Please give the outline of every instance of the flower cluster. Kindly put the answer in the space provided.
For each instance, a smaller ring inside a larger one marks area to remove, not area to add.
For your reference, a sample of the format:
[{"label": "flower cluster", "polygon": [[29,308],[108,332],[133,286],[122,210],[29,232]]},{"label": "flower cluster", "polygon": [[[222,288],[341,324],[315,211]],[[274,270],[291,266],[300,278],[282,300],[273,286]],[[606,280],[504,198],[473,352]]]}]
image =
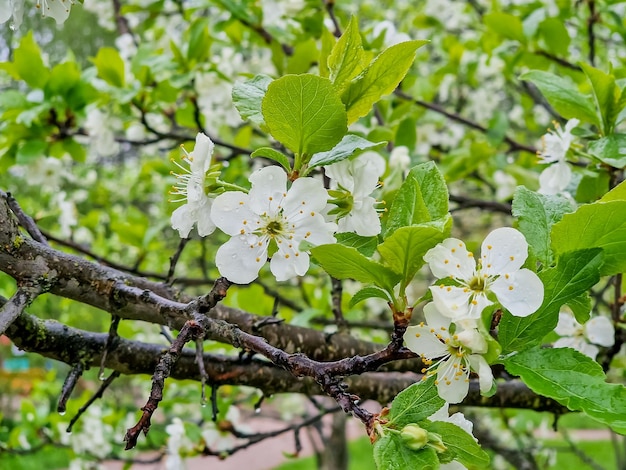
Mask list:
[{"label": "flower cluster", "polygon": [[369,195],[378,187],[379,178],[385,172],[386,162],[381,156],[372,152],[362,155],[357,159],[340,161],[324,168],[333,188],[328,192],[324,187],[321,179],[310,177],[297,178],[288,188],[288,176],[282,168],[273,166],[258,169],[248,178],[252,186],[247,193],[243,190],[222,192],[228,185],[218,180],[216,171],[210,169],[214,145],[205,134],[198,134],[194,150],[182,158],[188,167],[178,164],[181,171],[171,193],[181,197],[176,202],[185,202],[171,215],[171,224],[182,238],[187,238],[195,225],[200,236],[210,235],[217,227],[231,238],[217,250],[216,264],[220,274],[235,283],[246,284],[257,278],[262,267],[270,257],[270,269],[278,281],[284,281],[307,273],[309,266],[308,246],[335,243],[334,232],[354,232],[364,237],[380,234],[381,226],[375,206],[376,200]]},{"label": "flower cluster", "polygon": [[586,355],[595,360],[600,348],[596,346],[610,347],[614,345],[615,337],[615,333],[614,326],[608,318],[601,316],[597,316],[590,319],[583,325],[577,322],[571,313],[567,312],[559,312],[559,320],[555,332],[561,336],[554,344],[554,348],[563,348],[567,347],[572,348]]},{"label": "flower cluster", "polygon": [[437,375],[438,394],[449,403],[459,403],[468,393],[470,371],[478,374],[481,393],[486,394],[493,388],[493,374],[483,354],[488,353],[488,344],[485,338],[486,332],[481,330],[481,317],[484,309],[497,302],[513,315],[520,317],[528,316],[537,310],[543,302],[544,287],[538,276],[530,270],[522,267],[528,255],[528,245],[523,235],[515,229],[506,227],[493,230],[485,239],[481,247],[481,256],[478,263],[460,239],[448,238],[427,252],[424,258],[433,274],[442,281],[430,288],[434,301],[424,307],[425,324],[408,327],[404,337],[407,347],[421,356],[428,367],[423,372],[427,375]]}]

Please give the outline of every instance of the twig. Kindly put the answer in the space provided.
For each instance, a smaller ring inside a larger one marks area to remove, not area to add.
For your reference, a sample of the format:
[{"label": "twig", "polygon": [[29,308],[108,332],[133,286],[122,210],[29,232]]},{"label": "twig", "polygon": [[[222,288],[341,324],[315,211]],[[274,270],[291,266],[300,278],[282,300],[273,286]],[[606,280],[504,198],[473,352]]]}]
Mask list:
[{"label": "twig", "polygon": [[203,339],[204,338],[200,337],[196,339],[196,361],[198,365],[199,372],[201,383],[201,403],[203,406],[206,402],[205,386],[208,376],[206,370],[204,362],[203,353]]},{"label": "twig", "polygon": [[587,0],[588,5],[590,14],[587,23],[587,29],[589,52],[588,56],[589,62],[592,66],[595,66],[595,52],[596,48],[595,46],[596,38],[594,29],[595,23],[599,21],[601,15],[596,10],[596,4],[595,0]]},{"label": "twig", "polygon": [[[444,108],[436,104],[427,102],[421,100],[415,99],[406,93],[399,89],[395,89],[394,93],[401,98],[409,100],[417,105],[433,111],[443,115],[454,121],[458,122],[468,127],[479,131],[486,134],[489,130],[485,127],[475,122],[456,113],[445,110]],[[537,148],[523,144],[505,135],[503,140],[508,144],[511,151],[525,151],[533,154],[537,154]]]},{"label": "twig", "polygon": [[66,378],[62,387],[61,393],[57,407],[58,413],[63,414],[66,412],[66,406],[67,402],[84,370],[85,364],[80,361],[74,365],[66,377]]},{"label": "twig", "polygon": [[327,0],[323,3],[325,3],[326,11],[327,11],[332,22],[334,27],[333,35],[338,38],[342,36],[341,27],[336,16],[334,12],[335,0]]},{"label": "twig", "polygon": [[341,304],[342,300],[342,294],[343,290],[342,281],[331,276],[331,283],[332,287],[331,294],[331,300],[332,312],[334,316],[337,327],[339,332],[345,332],[349,329],[348,324],[344,318]]},{"label": "twig", "polygon": [[460,204],[457,208],[450,210],[453,211],[463,209],[476,207],[494,212],[498,212],[511,215],[511,204],[507,203],[503,203],[495,201],[491,201],[475,199],[463,196],[459,196],[450,194],[449,199],[451,201]]},{"label": "twig", "polygon": [[117,341],[119,338],[117,330],[121,319],[118,315],[112,315],[111,322],[108,335],[106,344],[103,352],[99,370],[98,377],[103,381],[105,365],[108,354],[110,350],[117,346]]},{"label": "twig", "polygon": [[172,285],[176,266],[183,251],[190,239],[188,238],[182,238],[179,243],[178,247],[175,253],[170,258],[170,266],[166,278],[166,282],[168,285]]},{"label": "twig", "polygon": [[43,244],[48,245],[48,243],[33,219],[29,215],[25,214],[13,196],[9,193],[0,190],[0,196],[6,200],[9,207],[17,218],[21,226],[25,228],[31,237],[36,241]]},{"label": "twig", "polygon": [[122,374],[118,371],[114,371],[101,385],[99,388],[79,410],[76,414],[71,420],[66,430],[68,433],[72,432],[73,425],[77,422],[80,417],[97,399],[102,398],[104,392],[113,382],[116,379]]}]

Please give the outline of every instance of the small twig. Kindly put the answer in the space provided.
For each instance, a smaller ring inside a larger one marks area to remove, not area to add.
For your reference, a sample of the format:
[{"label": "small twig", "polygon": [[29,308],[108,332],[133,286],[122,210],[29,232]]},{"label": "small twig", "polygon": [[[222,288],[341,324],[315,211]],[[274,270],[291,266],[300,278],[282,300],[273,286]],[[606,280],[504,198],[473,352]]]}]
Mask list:
[{"label": "small twig", "polygon": [[473,208],[475,207],[494,212],[498,212],[510,215],[511,213],[511,204],[507,203],[503,203],[495,201],[491,201],[475,199],[463,196],[459,196],[450,194],[449,198],[451,202],[459,203],[459,207],[455,208],[450,211],[457,211],[462,209]]},{"label": "small twig", "polygon": [[107,340],[102,356],[98,377],[103,381],[105,365],[108,354],[116,345],[116,340],[120,338],[117,331],[121,318],[116,315],[112,315],[111,322],[108,335]]},{"label": "small twig", "polygon": [[595,66],[595,54],[596,46],[595,48],[596,37],[594,29],[595,24],[600,20],[600,14],[596,10],[596,4],[595,0],[588,0],[589,11],[590,15],[587,24],[588,41],[589,49],[589,63],[593,66]]},{"label": "small twig", "polygon": [[48,242],[39,229],[35,222],[31,217],[24,213],[14,197],[9,193],[0,190],[0,196],[6,200],[9,207],[17,218],[21,226],[25,228],[31,237],[36,241],[43,244],[48,245]]},{"label": "small twig", "polygon": [[72,432],[73,425],[77,422],[80,417],[97,399],[102,398],[104,392],[112,383],[116,379],[122,374],[118,371],[113,371],[110,376],[103,381],[100,387],[84,405],[80,408],[76,414],[71,420],[66,430],[68,433]]},{"label": "small twig", "polygon": [[201,404],[204,405],[206,401],[205,387],[208,376],[206,370],[203,357],[203,339],[204,338],[200,337],[196,339],[196,362],[198,366],[201,384]]},{"label": "small twig", "polygon": [[166,282],[168,285],[172,285],[176,266],[183,251],[190,239],[188,238],[182,238],[175,253],[170,257],[170,266],[166,278]]},{"label": "small twig", "polygon": [[82,375],[85,366],[83,362],[77,362],[72,368],[66,377],[66,378],[62,387],[61,393],[57,407],[58,413],[63,414],[66,412],[66,408],[67,402],[73,391],[79,379]]},{"label": "small twig", "polygon": [[331,283],[332,287],[331,294],[331,298],[332,312],[334,316],[337,327],[339,332],[345,332],[349,330],[348,324],[343,315],[342,306],[341,304],[343,288],[342,281],[331,276]]},{"label": "small twig", "polygon": [[4,334],[7,329],[22,313],[43,290],[40,286],[25,286],[18,288],[14,295],[0,308],[0,335]]},{"label": "small twig", "polygon": [[217,422],[218,414],[219,414],[218,401],[218,392],[219,386],[215,384],[211,384],[211,395],[210,400],[211,404],[212,420],[213,422]]},{"label": "small twig", "polygon": [[333,24],[334,28],[333,35],[338,38],[342,36],[341,27],[335,14],[334,9],[335,4],[335,0],[326,0],[324,3],[329,16]]}]

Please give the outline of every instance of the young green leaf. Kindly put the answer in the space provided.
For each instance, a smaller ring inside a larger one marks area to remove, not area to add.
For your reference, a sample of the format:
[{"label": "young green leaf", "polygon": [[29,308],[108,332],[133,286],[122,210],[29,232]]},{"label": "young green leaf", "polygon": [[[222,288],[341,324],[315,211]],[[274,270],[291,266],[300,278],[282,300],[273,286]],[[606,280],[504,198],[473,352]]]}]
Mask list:
[{"label": "young green leaf", "polygon": [[374,459],[377,466],[378,470],[405,470],[409,469],[432,470],[440,469],[440,463],[438,459],[436,451],[431,447],[427,447],[417,450],[413,450],[406,445],[398,433],[387,433],[375,442],[374,447]]},{"label": "young green leaf", "polygon": [[530,81],[538,88],[554,109],[566,119],[577,118],[583,122],[595,124],[600,127],[601,123],[596,113],[595,108],[590,98],[578,91],[571,82],[557,75],[545,71],[533,70],[520,76],[520,79]]},{"label": "young green leaf", "polygon": [[611,427],[618,433],[626,434],[626,388],[620,384],[608,384],[604,373],[600,365],[590,358],[570,348],[559,348],[557,349],[533,349],[510,357],[505,360],[505,367],[509,373],[520,376],[526,385],[536,393],[553,399],[573,411],[583,411],[593,418]]},{"label": "young green leaf", "polygon": [[456,460],[467,467],[473,469],[488,468],[490,461],[489,455],[485,452],[475,440],[473,436],[460,427],[450,422],[438,421],[434,421],[423,426],[426,430],[440,435],[447,450],[440,457],[444,461]]},{"label": "young green leaf", "polygon": [[359,118],[368,114],[371,110],[373,105],[382,97],[394,91],[406,74],[414,61],[417,49],[428,42],[423,40],[413,40],[394,45],[385,50],[374,59],[359,75],[352,79],[341,95],[342,100],[348,113],[348,124],[352,124]]},{"label": "young green leaf", "polygon": [[440,398],[435,383],[435,376],[429,378],[413,384],[398,394],[393,400],[388,417],[389,425],[399,429],[409,424],[418,423],[432,415],[440,409],[445,403],[444,399]]},{"label": "young green leaf", "polygon": [[369,140],[353,134],[349,134],[344,136],[340,142],[336,145],[331,150],[314,154],[309,163],[309,167],[323,166],[338,162],[350,157],[358,150],[373,149],[377,148],[386,144],[388,142],[370,142]]},{"label": "young green leaf", "polygon": [[553,250],[559,254],[582,249],[595,247],[602,248],[605,252],[605,261],[600,270],[600,275],[610,275],[626,271],[626,212],[626,201],[617,200],[606,202],[598,202],[581,206],[576,212],[564,215],[562,219],[553,226],[551,237]]},{"label": "young green leaf", "polygon": [[589,153],[602,162],[612,167],[620,169],[626,167],[626,134],[620,133],[615,133],[591,142],[589,143],[588,148]]},{"label": "young green leaf", "polygon": [[595,248],[566,253],[559,258],[556,267],[547,269],[538,274],[544,285],[544,301],[540,308],[534,313],[526,317],[516,317],[505,311],[499,327],[499,341],[505,353],[524,350],[539,344],[545,335],[553,330],[557,326],[559,309],[565,304],[578,298],[598,282],[600,278],[600,271],[603,261],[603,253],[601,249]]},{"label": "young green leaf", "polygon": [[344,32],[334,46],[328,58],[329,78],[339,93],[340,93],[348,83],[364,69],[366,55],[362,46],[361,38],[358,27],[358,22],[356,18],[352,17]]},{"label": "young green leaf", "polygon": [[195,20],[192,24],[189,31],[189,41],[187,51],[187,61],[191,63],[199,63],[206,60],[210,52],[211,39],[209,35],[208,23],[208,18],[201,17]]},{"label": "young green leaf", "polygon": [[405,285],[411,281],[420,267],[424,265],[423,257],[427,251],[442,241],[449,235],[449,231],[451,224],[451,218],[449,224],[431,224],[427,223],[399,228],[392,233],[383,243],[378,246],[378,250],[385,264],[390,267],[395,271],[402,274]]},{"label": "young green leaf", "polygon": [[269,85],[272,81],[272,78],[266,75],[260,74],[244,82],[238,82],[233,86],[232,95],[233,102],[241,117],[244,121],[248,119],[258,126],[262,129],[266,128],[265,122],[262,113],[261,104]]},{"label": "young green leaf", "polygon": [[356,248],[359,252],[367,257],[371,257],[376,250],[378,244],[378,240],[376,236],[367,237],[359,235],[355,233],[337,233],[335,236],[339,244],[346,246]]},{"label": "young green leaf", "polygon": [[493,12],[484,15],[483,20],[485,24],[492,30],[505,38],[515,40],[524,43],[526,40],[521,19],[517,16],[501,12]]},{"label": "young green leaf", "polygon": [[111,85],[120,88],[125,85],[125,68],[124,63],[117,50],[110,47],[103,47],[98,50],[97,56],[92,60],[96,67],[98,74],[98,76]]},{"label": "young green leaf", "polygon": [[524,235],[534,254],[544,267],[552,265],[552,251],[550,247],[550,233],[552,226],[562,218],[564,214],[573,211],[571,203],[565,198],[558,196],[547,196],[531,191],[521,185],[515,192],[512,207],[512,214],[519,219],[519,229]]},{"label": "young green leaf", "polygon": [[250,156],[253,158],[258,157],[262,157],[270,159],[278,163],[288,172],[292,171],[291,170],[290,162],[286,156],[277,150],[270,147],[262,147],[255,150]]},{"label": "young green leaf", "polygon": [[401,275],[365,257],[354,248],[336,244],[319,245],[311,249],[311,252],[314,257],[316,262],[321,265],[326,272],[337,279],[353,279],[365,283],[377,285],[388,291],[392,291],[394,286],[400,281]]},{"label": "young green leaf", "polygon": [[601,128],[604,136],[608,136],[613,133],[617,118],[621,110],[620,106],[621,90],[616,84],[615,76],[603,72],[587,64],[581,62],[581,66],[591,85],[596,106],[596,110],[602,124]]},{"label": "young green leaf", "polygon": [[415,166],[409,173],[406,180],[400,188],[391,206],[388,217],[385,238],[392,234],[397,228],[427,222],[438,219],[444,219],[448,213],[448,195],[447,186],[441,173],[432,161]]},{"label": "young green leaf", "polygon": [[43,88],[49,76],[49,71],[42,59],[41,51],[34,38],[32,30],[21,39],[19,46],[13,52],[14,57],[13,64],[13,70],[8,71],[17,79],[21,79],[33,88]]},{"label": "young green leaf", "polygon": [[370,286],[357,291],[351,299],[349,303],[349,307],[352,308],[357,304],[369,298],[380,298],[388,302],[392,301],[389,294],[384,290],[380,288],[374,286]]},{"label": "young green leaf", "polygon": [[273,137],[295,153],[299,155],[308,155],[329,150],[339,142],[347,131],[347,119],[345,109],[329,80],[310,74],[288,75],[278,79],[269,84],[261,106],[263,117]]}]

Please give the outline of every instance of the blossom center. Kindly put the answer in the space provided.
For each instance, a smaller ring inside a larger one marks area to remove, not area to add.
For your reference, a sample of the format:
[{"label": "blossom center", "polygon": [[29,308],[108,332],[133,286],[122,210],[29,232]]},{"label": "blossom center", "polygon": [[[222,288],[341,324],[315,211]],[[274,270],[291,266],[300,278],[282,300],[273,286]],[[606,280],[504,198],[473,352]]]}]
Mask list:
[{"label": "blossom center", "polygon": [[487,284],[487,282],[486,278],[482,276],[478,273],[478,274],[474,275],[470,281],[469,280],[468,286],[472,291],[479,292],[484,292],[486,288]]}]

